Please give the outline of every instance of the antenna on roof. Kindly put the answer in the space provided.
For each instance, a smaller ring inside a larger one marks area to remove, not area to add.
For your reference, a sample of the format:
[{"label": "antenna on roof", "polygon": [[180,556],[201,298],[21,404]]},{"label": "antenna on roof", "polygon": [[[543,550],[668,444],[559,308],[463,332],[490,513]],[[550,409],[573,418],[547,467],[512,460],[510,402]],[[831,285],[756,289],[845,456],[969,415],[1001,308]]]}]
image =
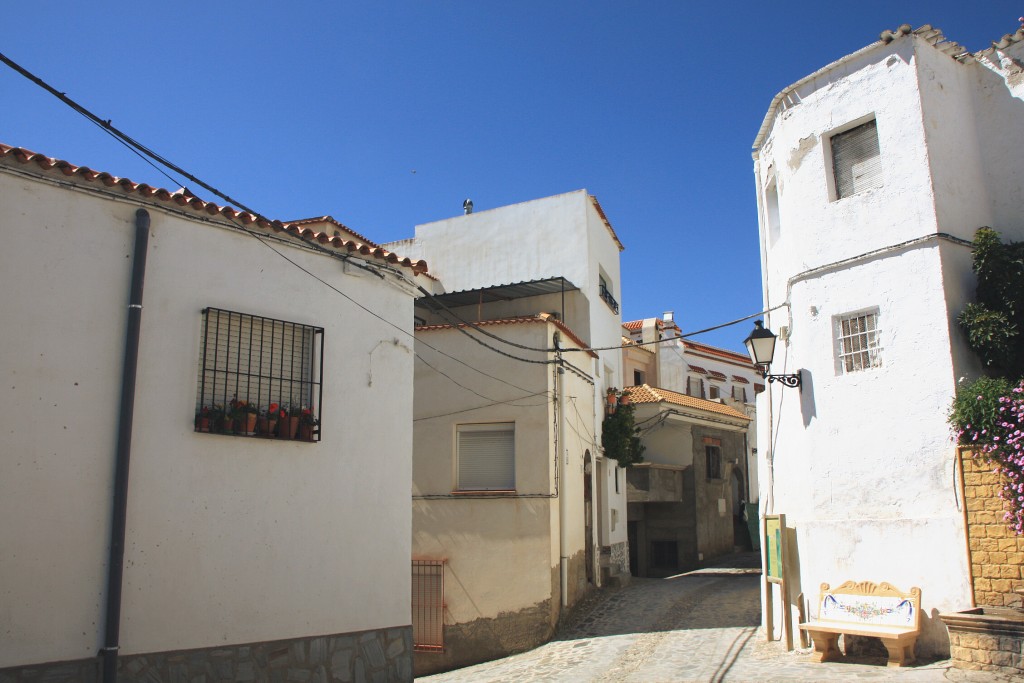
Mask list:
[{"label": "antenna on roof", "polygon": [[467,198],[463,203],[463,208],[466,215],[473,213],[473,201]]}]

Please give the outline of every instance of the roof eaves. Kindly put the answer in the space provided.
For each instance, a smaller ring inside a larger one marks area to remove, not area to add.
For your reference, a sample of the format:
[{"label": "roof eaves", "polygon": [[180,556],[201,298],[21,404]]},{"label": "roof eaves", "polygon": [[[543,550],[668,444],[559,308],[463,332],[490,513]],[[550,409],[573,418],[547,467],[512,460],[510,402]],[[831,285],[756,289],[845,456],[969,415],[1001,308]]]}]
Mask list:
[{"label": "roof eaves", "polygon": [[620,252],[625,250],[625,247],[619,239],[615,231],[605,213],[596,196],[588,194],[591,201],[596,210],[603,221],[611,236],[617,245]]},{"label": "roof eaves", "polygon": [[10,164],[10,160],[23,165],[35,164],[45,175],[59,173],[65,176],[74,177],[90,183],[99,183],[108,188],[128,194],[136,193],[142,198],[175,205],[180,209],[187,209],[212,216],[220,216],[243,225],[252,225],[279,233],[283,232],[301,241],[312,242],[331,247],[336,250],[367,257],[409,269],[416,275],[427,273],[428,267],[424,260],[414,261],[408,258],[403,258],[370,242],[346,240],[339,236],[332,236],[306,228],[299,222],[286,223],[279,220],[271,220],[253,213],[205,201],[184,190],[174,192],[100,172],[18,147],[14,147],[0,143],[0,160]]}]

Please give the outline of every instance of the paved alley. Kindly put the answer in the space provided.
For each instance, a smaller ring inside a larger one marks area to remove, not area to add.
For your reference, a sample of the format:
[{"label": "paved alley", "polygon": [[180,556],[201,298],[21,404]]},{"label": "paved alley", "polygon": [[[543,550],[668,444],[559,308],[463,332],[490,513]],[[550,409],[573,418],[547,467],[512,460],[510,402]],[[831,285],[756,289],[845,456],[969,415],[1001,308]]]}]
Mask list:
[{"label": "paved alley", "polygon": [[784,681],[897,681],[904,683],[935,681],[960,681],[964,683],[999,683],[1012,680],[1006,676],[953,669],[948,661],[925,663],[903,669],[886,668],[884,659],[823,663],[811,662],[809,649],[787,653],[779,643],[766,643],[759,631],[759,556],[752,552],[729,557],[720,567],[704,569],[668,579],[634,579],[628,587],[603,593],[581,611],[555,640],[536,649],[507,658],[417,680],[432,683],[480,683],[512,681],[518,683],[611,682],[658,683]]}]

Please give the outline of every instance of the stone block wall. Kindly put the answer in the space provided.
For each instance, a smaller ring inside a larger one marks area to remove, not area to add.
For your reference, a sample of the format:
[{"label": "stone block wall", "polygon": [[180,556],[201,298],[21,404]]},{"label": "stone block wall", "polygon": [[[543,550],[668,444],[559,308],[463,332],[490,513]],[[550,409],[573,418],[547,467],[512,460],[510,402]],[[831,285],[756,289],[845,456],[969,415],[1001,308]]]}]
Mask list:
[{"label": "stone block wall", "polygon": [[1004,520],[1004,502],[998,497],[1001,486],[999,476],[992,471],[993,467],[979,458],[974,458],[970,451],[962,450],[960,455],[964,476],[965,498],[974,595],[976,604],[987,606],[1021,606],[1021,599],[1012,589],[1024,584],[1024,537],[1013,534]]},{"label": "stone block wall", "polygon": [[991,671],[1015,675],[1024,674],[1024,638],[1014,635],[958,632],[950,628],[951,653],[957,668],[965,669]]},{"label": "stone block wall", "polygon": [[[282,683],[296,681],[323,683],[402,683],[413,681],[412,636],[411,625],[370,631],[202,649],[122,656],[118,658],[118,683],[221,681],[250,681],[254,683]],[[34,665],[0,670],[0,683],[25,683],[43,681],[50,683],[95,683],[101,679],[97,659]]]}]

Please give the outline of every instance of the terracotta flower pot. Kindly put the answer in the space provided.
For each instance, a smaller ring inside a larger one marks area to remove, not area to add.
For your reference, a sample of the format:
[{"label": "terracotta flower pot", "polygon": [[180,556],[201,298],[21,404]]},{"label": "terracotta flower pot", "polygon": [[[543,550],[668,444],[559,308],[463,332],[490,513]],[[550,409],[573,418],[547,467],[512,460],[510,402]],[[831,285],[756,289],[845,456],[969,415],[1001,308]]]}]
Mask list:
[{"label": "terracotta flower pot", "polygon": [[257,433],[261,436],[273,436],[277,423],[277,419],[269,419],[266,417],[259,417],[257,423]]},{"label": "terracotta flower pot", "polygon": [[282,439],[291,440],[295,439],[299,424],[299,420],[298,416],[286,416],[279,421],[278,432],[278,438]]},{"label": "terracotta flower pot", "polygon": [[298,434],[301,441],[311,442],[315,440],[315,433],[314,435],[315,426],[308,424],[300,424]]},{"label": "terracotta flower pot", "polygon": [[249,435],[256,433],[257,414],[253,413],[246,413],[245,418],[241,421],[242,425],[241,431]]},{"label": "terracotta flower pot", "polygon": [[196,421],[196,427],[197,431],[204,432],[210,432],[210,421],[209,417],[197,416]]}]

